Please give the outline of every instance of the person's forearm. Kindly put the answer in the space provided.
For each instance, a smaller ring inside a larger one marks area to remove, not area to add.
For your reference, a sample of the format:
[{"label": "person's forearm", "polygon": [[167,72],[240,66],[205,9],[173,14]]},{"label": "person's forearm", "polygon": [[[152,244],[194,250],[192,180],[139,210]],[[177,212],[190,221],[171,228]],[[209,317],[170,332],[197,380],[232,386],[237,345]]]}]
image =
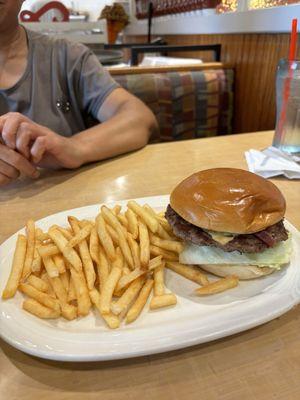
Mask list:
[{"label": "person's forearm", "polygon": [[71,139],[79,151],[80,163],[83,164],[94,161],[101,160],[117,155],[138,149],[146,145],[152,132],[157,129],[157,124],[153,115],[146,107],[139,107],[135,108],[130,105],[124,105],[115,116],[105,122],[78,134],[72,137]]}]

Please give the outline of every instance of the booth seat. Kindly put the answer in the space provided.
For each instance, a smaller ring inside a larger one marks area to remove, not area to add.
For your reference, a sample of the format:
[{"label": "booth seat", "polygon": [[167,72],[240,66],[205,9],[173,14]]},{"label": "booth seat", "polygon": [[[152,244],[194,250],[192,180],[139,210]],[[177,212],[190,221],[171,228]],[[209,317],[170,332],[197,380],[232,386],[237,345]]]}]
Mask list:
[{"label": "booth seat", "polygon": [[232,133],[234,84],[234,71],[232,67],[217,63],[205,63],[198,65],[151,67],[138,67],[110,68],[109,71],[120,85],[139,98],[150,107],[157,119],[160,127],[160,133],[155,137],[151,138],[151,142],[160,142],[224,135]]}]

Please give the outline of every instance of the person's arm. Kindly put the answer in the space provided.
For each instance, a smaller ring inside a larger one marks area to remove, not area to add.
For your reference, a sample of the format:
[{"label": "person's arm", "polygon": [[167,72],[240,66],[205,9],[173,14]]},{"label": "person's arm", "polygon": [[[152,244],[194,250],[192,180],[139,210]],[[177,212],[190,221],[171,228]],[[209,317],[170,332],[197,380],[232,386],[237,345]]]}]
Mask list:
[{"label": "person's arm", "polygon": [[[101,160],[141,148],[147,144],[150,136],[158,129],[157,123],[155,118],[151,111],[138,99],[127,92],[124,89],[118,88],[111,93],[104,102],[99,111],[98,118],[103,122],[94,127],[79,133],[68,139],[69,147],[72,152],[69,157],[73,157],[71,162],[76,167],[89,162]],[[31,149],[32,160],[36,163],[43,162],[43,157],[49,149],[46,138],[41,137],[37,139]],[[49,150],[55,157],[56,154],[55,149]],[[75,147],[76,151],[72,151]],[[69,166],[61,164],[61,166]]]},{"label": "person's arm", "polygon": [[138,149],[146,145],[151,134],[155,132],[158,128],[156,120],[151,111],[138,99],[119,87],[111,92],[104,101],[97,116],[103,123],[68,138],[59,135],[45,127],[37,124],[17,113],[10,113],[0,117],[0,129],[3,140],[8,147],[17,151],[35,164],[47,168],[76,168],[86,163],[103,159]]}]

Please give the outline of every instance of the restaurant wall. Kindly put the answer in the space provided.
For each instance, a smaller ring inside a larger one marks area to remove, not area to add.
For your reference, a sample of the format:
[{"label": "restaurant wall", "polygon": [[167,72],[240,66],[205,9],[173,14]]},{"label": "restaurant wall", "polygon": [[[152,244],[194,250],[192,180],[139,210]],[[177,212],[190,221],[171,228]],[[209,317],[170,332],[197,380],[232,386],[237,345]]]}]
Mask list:
[{"label": "restaurant wall", "polygon": [[[222,46],[222,62],[230,64],[236,69],[235,91],[235,99],[234,132],[245,132],[274,129],[275,123],[275,77],[276,67],[279,59],[288,55],[289,34],[209,34],[207,35],[163,35],[169,44],[179,45],[198,44],[213,44],[220,43]],[[198,55],[205,60],[208,54],[203,53],[185,53],[181,55],[185,57]],[[126,40],[135,41],[144,41],[145,37],[141,36],[131,37]],[[300,39],[298,48],[300,50]],[[181,53],[176,53],[177,57]]]}]

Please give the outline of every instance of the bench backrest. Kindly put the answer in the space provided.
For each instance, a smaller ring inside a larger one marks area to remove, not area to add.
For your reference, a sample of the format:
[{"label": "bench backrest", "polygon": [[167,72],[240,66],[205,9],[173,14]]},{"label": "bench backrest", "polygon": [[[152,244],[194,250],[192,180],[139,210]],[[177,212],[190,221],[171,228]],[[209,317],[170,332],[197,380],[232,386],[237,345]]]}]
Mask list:
[{"label": "bench backrest", "polygon": [[160,130],[159,136],[152,138],[151,142],[178,140],[212,136],[232,133],[233,99],[233,84],[234,72],[232,68],[224,68],[218,63],[212,63],[216,64],[216,68],[196,67],[185,68],[167,67],[141,68],[127,68],[127,71],[117,70],[110,70],[115,80],[124,88],[139,98],[150,107],[159,122]]}]

